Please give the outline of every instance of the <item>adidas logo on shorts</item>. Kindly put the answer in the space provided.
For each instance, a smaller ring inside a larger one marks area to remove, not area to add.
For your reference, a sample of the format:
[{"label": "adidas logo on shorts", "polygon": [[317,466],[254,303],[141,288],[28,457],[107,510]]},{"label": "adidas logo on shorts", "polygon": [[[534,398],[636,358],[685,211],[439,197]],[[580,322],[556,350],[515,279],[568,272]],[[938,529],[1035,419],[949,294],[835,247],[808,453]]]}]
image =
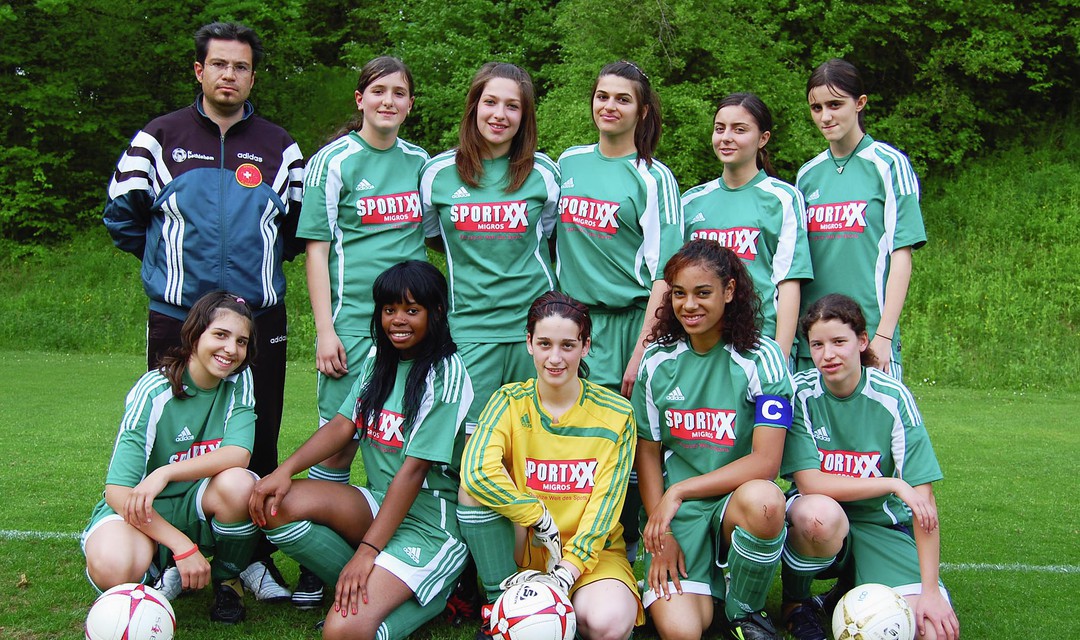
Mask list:
[{"label": "adidas logo on shorts", "polygon": [[365,179],[362,179],[357,185],[355,189],[359,191],[367,190],[371,190],[375,188],[375,186]]},{"label": "adidas logo on shorts", "polygon": [[467,189],[463,186],[462,186],[452,194],[451,198],[454,199],[469,197],[471,195]]},{"label": "adidas logo on shorts", "polygon": [[403,547],[404,553],[415,562],[418,563],[420,562],[421,550],[419,547],[413,546]]},{"label": "adidas logo on shorts", "polygon": [[825,442],[830,442],[831,440],[827,432],[826,427],[822,426],[813,432],[813,437],[817,440]]},{"label": "adidas logo on shorts", "polygon": [[176,443],[190,441],[194,440],[194,436],[190,431],[188,427],[185,426],[175,439]]},{"label": "adidas logo on shorts", "polygon": [[677,387],[667,395],[666,399],[670,401],[680,401],[685,400],[685,398],[679,387]]},{"label": "adidas logo on shorts", "polygon": [[574,188],[574,182],[573,177],[571,177],[560,186],[565,189]]},{"label": "adidas logo on shorts", "polygon": [[692,224],[700,222],[705,222],[705,218],[702,212],[699,212],[694,218],[690,220],[688,224]]}]

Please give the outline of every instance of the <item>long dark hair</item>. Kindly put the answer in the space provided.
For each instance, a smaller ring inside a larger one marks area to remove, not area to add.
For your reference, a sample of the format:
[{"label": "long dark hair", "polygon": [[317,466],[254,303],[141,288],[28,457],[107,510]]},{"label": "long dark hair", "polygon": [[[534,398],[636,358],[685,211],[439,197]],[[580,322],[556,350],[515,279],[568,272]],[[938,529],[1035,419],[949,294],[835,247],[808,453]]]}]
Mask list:
[{"label": "long dark hair", "polygon": [[[415,94],[415,86],[412,72],[403,61],[398,58],[390,56],[379,56],[367,62],[361,70],[357,84],[356,91],[362,94],[370,84],[386,76],[396,73],[401,73],[406,82],[411,97]],[[359,111],[345,124],[335,131],[328,142],[336,139],[353,131],[360,131],[363,125],[363,111]]]},{"label": "long dark hair", "polygon": [[[852,298],[842,294],[833,293],[824,296],[813,303],[800,320],[800,329],[803,335],[809,340],[809,331],[816,323],[821,321],[838,320],[852,329],[857,336],[867,336],[867,326],[865,317],[861,308]],[[861,364],[865,366],[874,366],[877,361],[876,356],[868,344],[867,348],[862,351],[860,358]]]},{"label": "long dark hair", "polygon": [[473,77],[466,97],[464,113],[459,129],[459,143],[455,160],[458,175],[468,186],[477,187],[483,175],[483,153],[485,142],[477,127],[477,116],[480,100],[488,81],[497,78],[504,78],[516,82],[521,95],[521,119],[519,128],[512,140],[509,153],[509,171],[506,192],[511,193],[519,189],[528,178],[534,166],[538,135],[535,105],[535,90],[530,76],[524,69],[509,63],[489,62],[481,67]]},{"label": "long dark hair", "polygon": [[178,401],[193,397],[184,390],[183,375],[202,335],[207,329],[220,310],[228,310],[236,313],[247,320],[250,333],[245,358],[233,373],[240,373],[253,362],[257,354],[256,343],[256,329],[252,312],[244,300],[234,294],[220,290],[203,295],[191,308],[180,330],[180,347],[171,347],[160,360],[159,368],[168,380],[174,396]]},{"label": "long dark hair", "polygon": [[[731,250],[712,240],[696,239],[688,242],[666,263],[663,274],[665,282],[671,286],[676,276],[685,268],[697,265],[714,273],[725,287],[729,281],[735,280],[735,288],[732,300],[725,305],[721,327],[721,339],[726,344],[731,344],[737,351],[747,351],[759,345],[762,321],[761,302],[748,271],[740,258]],[[666,346],[689,337],[675,314],[670,289],[665,295],[647,339]]]},{"label": "long dark hair", "polygon": [[[548,317],[560,317],[573,321],[579,328],[579,339],[583,344],[590,339],[592,324],[587,306],[575,299],[561,292],[552,290],[544,293],[533,302],[528,312],[526,329],[530,339],[534,333],[537,322]],[[578,377],[587,378],[589,374],[589,369],[583,358],[579,363]]]},{"label": "long dark hair", "polygon": [[[409,260],[392,266],[377,277],[373,284],[374,312],[370,329],[375,339],[376,353],[374,369],[362,389],[357,402],[357,414],[363,418],[365,426],[372,424],[381,413],[386,400],[393,389],[401,354],[383,330],[381,319],[383,307],[411,299],[427,310],[427,333],[416,347],[416,354],[406,379],[403,400],[403,411],[405,428],[411,425],[418,412],[428,374],[439,361],[455,353],[457,348],[451,337],[447,313],[448,305],[447,284],[443,275],[427,261]],[[358,429],[361,437],[366,437],[367,429]]]},{"label": "long dark hair", "polygon": [[630,80],[634,87],[639,107],[639,118],[634,131],[634,139],[638,161],[644,160],[647,166],[652,167],[653,157],[660,140],[662,131],[662,116],[659,96],[652,88],[649,78],[634,62],[624,60],[607,64],[601,70],[593,86],[590,101],[595,94],[601,77],[611,75]]},{"label": "long dark hair", "polygon": [[[853,64],[843,59],[833,58],[819,65],[812,73],[807,83],[806,93],[809,97],[810,90],[824,85],[834,91],[839,91],[856,100],[866,93],[864,87],[860,72]],[[858,124],[861,131],[865,132],[865,109],[858,111]]]},{"label": "long dark hair", "polygon": [[[763,101],[756,95],[752,93],[734,93],[722,98],[717,107],[717,114],[723,107],[734,106],[744,107],[754,119],[761,133],[771,132],[773,125],[773,119],[770,111]],[[769,176],[777,177],[770,160],[766,144],[758,149],[756,159],[757,168],[764,169]]]}]

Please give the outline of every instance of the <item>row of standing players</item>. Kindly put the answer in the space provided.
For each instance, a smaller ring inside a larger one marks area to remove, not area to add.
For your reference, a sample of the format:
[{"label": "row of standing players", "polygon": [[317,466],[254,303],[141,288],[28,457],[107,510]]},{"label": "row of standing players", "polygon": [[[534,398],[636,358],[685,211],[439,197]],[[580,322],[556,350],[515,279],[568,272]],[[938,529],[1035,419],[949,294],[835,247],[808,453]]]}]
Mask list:
[{"label": "row of standing players", "polygon": [[[639,367],[646,337],[665,345],[664,334],[654,334],[644,318],[653,318],[657,309],[671,309],[678,296],[665,297],[672,281],[661,277],[660,268],[684,239],[683,208],[687,211],[687,236],[715,239],[739,251],[762,295],[766,336],[774,335],[780,344],[777,363],[787,364],[799,302],[799,283],[811,277],[807,256],[806,230],[819,234],[824,252],[866,254],[874,269],[869,286],[853,288],[852,295],[873,302],[862,306],[870,312],[869,325],[877,353],[893,353],[893,361],[884,356],[878,364],[898,374],[898,349],[890,348],[910,271],[910,249],[924,242],[917,200],[917,184],[904,156],[862,134],[861,111],[866,101],[853,68],[840,61],[831,61],[817,70],[808,90],[812,111],[831,148],[801,170],[799,186],[809,191],[810,214],[803,223],[803,201],[799,191],[764,174],[768,162],[763,152],[769,136],[768,112],[756,97],[744,94],[726,99],[717,113],[713,139],[718,157],[724,162],[724,174],[716,181],[687,192],[680,207],[676,184],[667,168],[651,157],[660,135],[660,106],[645,74],[633,63],[617,62],[602,69],[593,94],[594,120],[600,132],[599,144],[567,150],[557,165],[536,151],[536,131],[532,85],[524,71],[509,64],[490,64],[481,69],[470,87],[458,148],[428,161],[425,152],[397,138],[398,129],[412,106],[412,77],[400,61],[380,57],[363,68],[356,96],[362,118],[357,128],[321,150],[309,164],[304,192],[304,210],[298,235],[309,239],[309,287],[319,335],[318,349],[320,422],[339,425],[337,431],[354,433],[353,419],[342,428],[340,415],[356,417],[355,411],[341,404],[364,407],[363,394],[379,394],[378,385],[362,385],[356,381],[370,359],[376,372],[380,370],[371,335],[386,337],[393,346],[416,338],[415,329],[408,328],[410,314],[431,313],[430,306],[403,310],[404,330],[398,331],[383,318],[373,318],[371,311],[390,313],[394,304],[407,306],[415,283],[397,291],[394,303],[380,305],[366,296],[371,278],[385,267],[422,251],[416,236],[420,211],[424,212],[424,227],[430,243],[447,252],[451,294],[445,307],[460,350],[454,369],[468,370],[468,375],[456,374],[457,387],[440,389],[440,400],[474,398],[459,408],[467,429],[483,421],[480,411],[487,397],[504,382],[536,377],[539,388],[545,372],[531,365],[522,346],[520,314],[537,295],[556,286],[542,243],[560,223],[556,250],[557,275],[562,288],[587,304],[593,327],[590,334],[601,337],[600,343],[586,345],[590,332],[579,325],[579,348],[591,349],[589,361],[600,385],[578,386],[599,392],[605,385],[630,397],[639,370],[644,374],[650,367]],[[379,504],[403,505],[398,499],[384,502],[368,492],[364,502],[337,531],[348,541],[349,557],[361,558],[364,551],[377,552],[384,565],[400,569],[396,574],[409,588],[402,598],[415,604],[416,612],[401,614],[410,620],[427,615],[430,602],[438,600],[451,569],[432,571],[439,584],[411,583],[400,575],[402,564],[426,555],[432,542],[423,531],[413,544],[398,545],[404,558],[394,558],[386,546],[395,535],[405,535],[405,512],[397,513],[397,527],[393,517],[374,518],[377,513],[391,513]],[[385,382],[400,378],[392,388],[383,388],[377,411],[359,414],[378,417],[378,428],[367,427],[370,442],[380,441],[386,454],[393,444],[381,440],[395,433],[411,441],[417,430],[418,407],[400,407],[405,413],[383,410],[388,393],[422,389],[439,379],[434,362],[449,362],[445,353],[414,376],[409,376],[410,367],[383,370],[390,376],[371,377]],[[646,595],[662,635],[666,636],[663,611],[685,623],[679,601],[701,614],[703,626],[711,615],[711,598],[694,598],[703,594],[726,595],[715,583],[672,600],[652,568],[648,580],[664,597],[654,602]],[[462,492],[458,509],[463,539],[469,543],[469,526],[490,537],[500,528],[501,516]],[[313,466],[310,477],[347,481],[351,451],[343,455],[312,458],[306,466]],[[723,540],[732,550],[751,549],[760,542],[753,527],[740,528],[729,522],[722,507],[717,522],[723,521]],[[591,590],[580,591],[590,580],[580,578],[588,560],[573,561],[570,553],[561,570],[544,566],[554,576],[568,578],[578,600]],[[641,488],[652,520],[669,495],[650,468]],[[511,502],[519,524],[543,525],[545,517],[532,518],[542,506],[526,495]],[[721,433],[717,425],[728,424],[718,411],[687,412],[684,427],[712,422],[714,433]],[[761,609],[742,603],[743,612],[728,606],[741,600],[729,596],[725,610],[729,619],[759,626],[763,620],[742,614]],[[583,635],[607,636],[612,625],[581,612]],[[662,557],[680,535],[650,540],[646,526],[647,558]],[[283,464],[281,472],[269,475],[256,495],[266,495],[265,485],[295,466],[288,463],[313,446],[309,443]],[[860,252],[840,241],[874,234],[873,247]],[[336,603],[356,606],[351,586],[343,597],[341,579],[331,579],[337,586]],[[860,279],[859,270],[848,270],[826,290],[833,290]],[[669,400],[683,402],[689,391],[677,383],[663,396]],[[397,477],[407,469],[398,462],[382,491],[393,491]],[[387,625],[397,637],[404,627],[383,615],[377,624]],[[266,512],[259,511],[253,498],[252,510],[259,525],[267,526]],[[619,407],[617,395],[608,392],[603,398],[609,409]],[[835,180],[849,177],[855,186],[845,194]],[[285,550],[291,538],[278,534],[270,538]],[[436,500],[454,501],[445,488],[435,491]],[[490,569],[479,568],[486,588],[491,589]],[[345,623],[338,621],[328,627],[326,634],[330,638]],[[853,188],[864,188],[872,182],[876,193],[851,193]],[[719,442],[705,447],[731,451],[731,443]],[[684,288],[681,297],[697,301],[698,295]],[[393,588],[377,590],[381,597],[398,593]],[[705,376],[692,380],[696,395]],[[378,463],[364,463],[370,478]],[[374,555],[365,566],[372,578],[380,574],[371,571]],[[233,64],[225,63],[223,73],[238,71]],[[390,610],[407,610],[399,599]],[[810,282],[803,282],[802,293],[807,299]],[[818,256],[814,253],[814,266],[821,278]],[[676,505],[668,519],[685,510]],[[627,592],[636,595],[630,575]],[[318,531],[319,526],[308,522],[307,531]],[[581,535],[603,540],[595,531]],[[442,523],[452,529],[442,509]],[[338,576],[322,568],[325,578]],[[529,351],[534,351],[530,324]],[[528,463],[515,472],[524,476]],[[312,443],[332,437],[320,434]],[[341,484],[355,499],[359,494]],[[667,411],[656,414],[664,420],[670,415]],[[419,507],[420,503],[411,500],[403,504]],[[548,408],[548,402],[538,399],[537,404]],[[324,447],[328,456],[338,449]],[[636,523],[631,522],[628,532],[637,530]],[[721,278],[721,291],[730,279]],[[628,464],[619,472],[630,475]],[[741,533],[751,537],[739,543]],[[292,515],[305,523],[308,517]],[[677,563],[664,565],[669,572]],[[91,554],[87,556],[93,578]],[[548,411],[549,422],[557,412]],[[424,459],[405,456],[406,461]],[[332,499],[324,504],[340,505]],[[676,517],[670,532],[677,529]],[[416,190],[417,169],[420,185]]]}]

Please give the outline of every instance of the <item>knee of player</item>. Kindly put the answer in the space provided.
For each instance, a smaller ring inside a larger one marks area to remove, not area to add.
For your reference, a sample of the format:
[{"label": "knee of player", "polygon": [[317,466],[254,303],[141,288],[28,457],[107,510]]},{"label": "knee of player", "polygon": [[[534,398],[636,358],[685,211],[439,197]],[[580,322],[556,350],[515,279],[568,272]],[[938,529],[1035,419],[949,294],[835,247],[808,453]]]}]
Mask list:
[{"label": "knee of player", "polygon": [[375,640],[380,623],[369,620],[362,614],[358,615],[350,615],[343,617],[331,608],[327,615],[323,630],[322,640]]},{"label": "knee of player", "polygon": [[578,610],[578,634],[586,640],[627,640],[631,635],[636,617],[637,611],[627,611],[620,607],[592,607],[587,610]]},{"label": "knee of player", "polygon": [[212,494],[215,499],[229,511],[246,511],[248,502],[255,485],[255,476],[247,469],[233,467],[224,470],[212,477],[207,488],[208,493]]},{"label": "knee of player", "polygon": [[842,541],[848,533],[848,521],[842,507],[833,499],[823,495],[804,495],[794,501],[788,513],[788,518],[791,523],[790,535],[815,547],[831,542]]},{"label": "knee of player", "polygon": [[741,525],[750,532],[759,537],[772,537],[778,535],[784,527],[785,519],[785,502],[783,494],[774,483],[762,480],[751,480],[738,488],[731,498],[736,501],[740,512],[744,514],[745,522]]}]

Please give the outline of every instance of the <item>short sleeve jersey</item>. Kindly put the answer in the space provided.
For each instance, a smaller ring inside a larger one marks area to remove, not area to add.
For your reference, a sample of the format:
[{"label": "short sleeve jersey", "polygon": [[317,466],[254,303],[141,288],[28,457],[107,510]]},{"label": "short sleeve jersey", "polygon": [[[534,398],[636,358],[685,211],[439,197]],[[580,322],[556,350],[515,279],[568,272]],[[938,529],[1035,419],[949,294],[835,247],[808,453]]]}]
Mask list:
[{"label": "short sleeve jersey", "polygon": [[768,176],[762,169],[750,182],[732,190],[719,178],[689,190],[682,195],[683,212],[686,219],[686,239],[712,239],[736,252],[747,267],[763,304],[763,334],[775,337],[779,283],[788,280],[813,280],[813,275],[805,227],[805,208],[801,193],[791,185]]},{"label": "short sleeve jersey", "polygon": [[[859,385],[849,397],[839,398],[831,394],[825,386],[817,369],[800,372],[794,378],[796,385],[793,426],[786,440],[781,475],[788,476],[803,469],[818,468],[825,473],[859,478],[898,477],[913,486],[941,480],[942,474],[918,409],[910,392],[903,384],[877,369],[864,367]],[[910,521],[910,513],[900,499],[891,495],[842,504],[850,520],[887,525]]]},{"label": "short sleeve jersey", "polygon": [[654,159],[651,167],[634,155],[616,158],[602,156],[597,144],[568,148],[558,160],[563,178],[557,237],[557,273],[562,291],[592,307],[615,309],[646,306],[654,281],[662,279],[663,268],[667,261],[683,245],[683,218],[677,183],[669,168]]},{"label": "short sleeve jersey", "polygon": [[478,187],[467,186],[457,174],[454,149],[434,157],[423,169],[420,186],[425,232],[428,237],[441,236],[445,247],[450,290],[450,323],[456,341],[490,343],[524,341],[523,328],[530,303],[538,296],[556,287],[555,276],[548,258],[547,238],[552,234],[559,195],[559,175],[557,166],[545,154],[535,153],[534,169],[520,189],[507,194],[509,159],[505,157],[483,161],[484,172]]},{"label": "short sleeve jersey", "polygon": [[464,486],[478,501],[522,526],[530,526],[542,517],[541,501],[550,511],[564,542],[564,556],[585,572],[596,566],[600,552],[622,538],[622,527],[619,522],[636,446],[634,417],[628,400],[601,386],[583,379],[578,402],[555,422],[541,405],[534,380],[504,385],[495,393],[480,416],[478,429],[469,440],[463,464]]},{"label": "short sleeve jersey", "polygon": [[666,487],[682,480],[707,473],[751,453],[753,430],[759,427],[790,428],[792,419],[791,404],[794,388],[780,347],[770,338],[762,337],[757,348],[742,353],[722,342],[703,354],[695,352],[685,339],[669,345],[653,344],[646,348],[632,396],[633,407],[638,420],[638,438],[662,443]]},{"label": "short sleeve jersey", "polygon": [[374,369],[376,350],[372,349],[363,363],[360,374],[350,393],[341,406],[340,413],[353,421],[361,435],[360,450],[369,488],[384,495],[406,456],[433,462],[409,513],[424,522],[435,523],[452,532],[457,530],[455,514],[461,456],[465,438],[463,424],[466,412],[472,401],[472,386],[464,365],[458,355],[454,354],[440,361],[428,372],[418,412],[411,424],[405,425],[403,403],[406,381],[413,361],[401,361],[397,369],[393,388],[386,400],[380,414],[372,423],[366,424],[357,411],[357,399]]},{"label": "short sleeve jersey", "polygon": [[394,264],[409,259],[425,260],[418,181],[420,169],[429,158],[423,149],[399,139],[389,149],[379,150],[368,145],[357,132],[351,132],[322,148],[309,162],[304,184],[303,204],[297,233],[298,237],[331,243],[328,259],[332,318],[338,335],[369,337],[373,304],[371,284],[378,275]]},{"label": "short sleeve jersey", "polygon": [[[920,248],[927,242],[919,200],[919,183],[907,157],[889,145],[875,141],[866,135],[848,160],[836,159],[844,170],[839,173],[828,149],[805,164],[798,173],[797,186],[805,196],[809,246],[815,279],[803,285],[800,315],[815,301],[828,293],[841,293],[853,298],[865,312],[868,332],[872,335],[879,323],[885,300],[885,288],[888,277],[892,252],[905,247]],[[799,357],[809,357],[808,347],[800,341]]]},{"label": "short sleeve jersey", "polygon": [[[126,397],[124,414],[121,421],[105,484],[134,487],[153,471],[161,467],[211,452],[222,446],[238,446],[251,452],[255,430],[254,393],[250,368],[221,380],[214,389],[200,389],[184,371],[184,389],[190,397],[180,400],[173,394],[169,381],[159,369],[143,375]],[[176,481],[168,484],[158,496],[164,498],[181,496],[191,488],[196,481]]]}]

